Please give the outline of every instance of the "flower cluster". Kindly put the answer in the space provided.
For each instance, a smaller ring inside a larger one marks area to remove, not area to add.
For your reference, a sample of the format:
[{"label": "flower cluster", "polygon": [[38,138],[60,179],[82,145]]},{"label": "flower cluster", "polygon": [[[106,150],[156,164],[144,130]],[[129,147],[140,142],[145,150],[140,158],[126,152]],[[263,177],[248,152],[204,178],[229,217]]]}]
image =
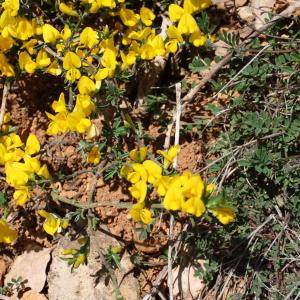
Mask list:
[{"label": "flower cluster", "polygon": [[[117,68],[124,70],[130,68],[139,60],[151,60],[158,56],[164,56],[170,53],[174,53],[178,50],[178,46],[186,41],[197,47],[204,45],[207,37],[199,28],[193,16],[212,5],[210,0],[184,0],[182,7],[172,3],[169,7],[169,17],[174,24],[168,26],[165,33],[159,33],[154,24],[156,16],[152,10],[143,6],[136,10],[128,8],[122,0],[110,0],[106,1],[94,0],[84,0],[65,3],[60,1],[58,14],[59,12],[66,21],[64,27],[57,29],[54,23],[50,24],[48,20],[44,20],[42,16],[36,16],[31,19],[21,16],[22,8],[18,0],[5,0],[2,4],[2,11],[0,17],[0,71],[2,75],[9,77],[15,76],[16,68],[11,65],[7,57],[9,51],[18,52],[19,69],[33,75],[37,71],[59,76],[63,75],[68,82],[75,85],[80,94],[89,95],[98,91],[101,87],[102,80],[113,77]],[[82,26],[84,17],[90,14],[101,13],[106,17],[106,24],[110,23],[114,26],[101,25],[94,28]]]},{"label": "flower cluster", "polygon": [[[37,138],[33,133],[29,135],[25,144],[21,140],[20,136],[15,133],[8,133],[0,137],[0,165],[4,166],[6,177],[6,182],[15,189],[13,196],[16,201],[17,205],[24,205],[27,200],[30,196],[30,188],[28,184],[29,181],[34,179],[36,175],[46,179],[51,178],[46,164],[42,165],[38,159],[33,156],[40,151],[40,144]],[[8,122],[10,117],[8,112],[5,117],[5,122]]]},{"label": "flower cluster", "polygon": [[147,155],[147,148],[143,147],[139,149],[132,150],[129,155],[130,161],[122,167],[120,174],[125,177],[132,185],[129,190],[133,198],[137,199],[137,203],[132,206],[130,214],[134,221],[141,221],[146,224],[152,223],[152,215],[150,210],[152,201],[146,200],[148,188],[154,188],[157,194],[162,200],[163,207],[168,210],[175,211],[179,211],[199,217],[203,215],[207,209],[210,212],[223,224],[227,224],[231,222],[235,219],[235,213],[221,198],[220,201],[210,201],[212,195],[215,189],[215,184],[206,184],[198,174],[193,174],[190,172],[184,172],[183,174],[163,175],[170,173],[168,170],[180,149],[178,145],[170,148],[168,151],[158,151],[159,154],[164,157],[163,167],[155,161],[146,159]]},{"label": "flower cluster", "polygon": [[52,108],[56,114],[54,115],[47,112],[46,113],[48,117],[51,121],[49,125],[47,130],[47,134],[52,135],[63,133],[69,130],[72,131],[76,131],[80,133],[86,132],[91,126],[91,121],[87,118],[95,108],[95,106],[89,95],[85,94],[78,94],[76,97],[76,104],[72,112],[68,111],[66,106],[64,94],[61,92],[59,99],[52,103]]}]

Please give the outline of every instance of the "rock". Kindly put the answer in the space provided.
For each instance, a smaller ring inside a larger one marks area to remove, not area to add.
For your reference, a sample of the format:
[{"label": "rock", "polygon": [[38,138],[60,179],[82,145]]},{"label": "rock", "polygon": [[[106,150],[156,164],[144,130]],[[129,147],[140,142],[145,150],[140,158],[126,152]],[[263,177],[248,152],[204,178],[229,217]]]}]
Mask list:
[{"label": "rock", "polygon": [[262,26],[266,24],[268,19],[269,19],[269,13],[272,12],[276,2],[276,0],[251,0],[251,6],[253,7],[255,18],[254,27],[257,29],[261,28]]},{"label": "rock", "polygon": [[225,41],[220,40],[214,43],[215,53],[216,56],[223,57],[227,55],[228,53],[228,49],[230,48],[229,45],[224,42]]},{"label": "rock", "polygon": [[20,299],[23,300],[47,300],[47,297],[43,294],[41,294],[33,290],[32,290],[25,292],[23,295]]},{"label": "rock", "polygon": [[[200,296],[199,295],[203,290],[206,286],[202,280],[197,277],[194,276],[194,275],[196,268],[193,266],[187,266],[182,270],[178,267],[173,270],[173,278],[174,280],[173,295],[175,299],[178,296],[183,298],[181,299],[189,300],[196,299]],[[203,259],[202,261],[198,261],[199,264],[203,265],[205,261]]]},{"label": "rock", "polygon": [[248,23],[252,22],[255,18],[254,14],[253,13],[253,9],[251,7],[245,6],[244,7],[240,7],[237,11],[238,12],[238,16],[244,21]]},{"label": "rock", "polygon": [[[61,253],[63,249],[75,248],[79,248],[79,244],[75,241],[70,241],[67,237],[63,237],[59,242],[52,254],[52,261],[48,275],[48,296],[50,300],[74,300],[78,299],[99,300],[110,300],[114,298],[114,291],[111,283],[111,279],[101,260],[99,253],[105,253],[109,246],[119,246],[118,242],[111,237],[99,231],[92,231],[90,238],[90,251],[87,265],[81,265],[71,273],[71,270],[66,261],[61,259]],[[132,273],[125,274],[132,268],[129,258],[124,255],[121,261],[122,269],[115,272],[120,288],[121,292],[125,300],[139,300],[139,288],[137,279],[133,277]]]},{"label": "rock", "polygon": [[214,6],[215,4],[218,9],[229,9],[234,7],[235,6],[237,8],[244,6],[248,1],[249,0],[234,0],[236,1],[230,0],[225,1],[223,0],[212,0]]},{"label": "rock", "polygon": [[48,264],[50,260],[50,255],[51,249],[47,248],[43,248],[39,246],[35,245],[27,248],[25,252],[18,256],[12,264],[11,268],[5,278],[5,284],[6,284],[15,278],[22,277],[23,280],[26,280],[26,286],[38,292],[42,290],[45,284],[46,278],[46,269]]}]

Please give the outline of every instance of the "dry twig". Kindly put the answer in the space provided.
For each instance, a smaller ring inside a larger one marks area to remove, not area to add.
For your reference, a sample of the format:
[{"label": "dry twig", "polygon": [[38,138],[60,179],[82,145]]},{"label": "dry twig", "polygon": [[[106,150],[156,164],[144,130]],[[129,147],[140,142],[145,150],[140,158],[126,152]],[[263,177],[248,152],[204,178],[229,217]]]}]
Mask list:
[{"label": "dry twig", "polygon": [[6,106],[8,94],[10,86],[9,84],[4,84],[3,89],[2,100],[0,114],[0,128],[2,125],[4,120],[4,116],[6,111]]}]

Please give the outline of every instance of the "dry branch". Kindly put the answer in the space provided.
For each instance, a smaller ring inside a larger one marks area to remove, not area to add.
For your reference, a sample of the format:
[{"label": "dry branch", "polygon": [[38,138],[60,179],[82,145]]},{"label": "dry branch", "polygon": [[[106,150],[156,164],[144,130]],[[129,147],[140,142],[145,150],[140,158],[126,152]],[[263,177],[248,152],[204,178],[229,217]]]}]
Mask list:
[{"label": "dry branch", "polygon": [[7,100],[9,89],[9,84],[4,84],[3,89],[2,100],[0,114],[0,128],[2,125],[4,120],[4,116],[6,111],[6,106]]}]

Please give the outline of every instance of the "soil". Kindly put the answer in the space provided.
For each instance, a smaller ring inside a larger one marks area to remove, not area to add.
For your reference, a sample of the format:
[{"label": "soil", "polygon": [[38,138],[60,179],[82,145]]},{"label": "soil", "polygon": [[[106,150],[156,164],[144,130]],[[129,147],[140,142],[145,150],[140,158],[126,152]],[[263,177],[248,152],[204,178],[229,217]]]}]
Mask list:
[{"label": "soil", "polygon": [[[25,78],[19,81],[18,86],[14,86],[8,98],[7,111],[11,111],[11,124],[15,126],[22,140],[26,140],[30,132],[36,134],[40,142],[42,151],[38,157],[42,163],[46,163],[51,174],[60,172],[66,175],[71,175],[75,173],[74,177],[62,183],[57,182],[52,183],[51,187],[57,189],[60,195],[67,198],[76,198],[80,203],[87,203],[90,191],[93,186],[95,176],[91,172],[91,167],[86,165],[77,147],[80,137],[72,133],[61,136],[50,137],[45,134],[49,121],[44,111],[51,112],[51,102],[58,98],[63,83],[46,76],[46,77]],[[129,218],[128,209],[120,209],[115,207],[103,206],[94,210],[101,223],[107,225],[111,234],[119,238],[128,248],[132,255],[140,252],[149,266],[138,270],[137,275],[141,287],[142,295],[150,291],[151,285],[166,262],[159,257],[162,252],[166,247],[168,240],[168,222],[162,214],[159,224],[155,224],[147,240],[140,240],[136,232],[138,226]],[[20,236],[17,243],[10,255],[14,256],[21,254],[26,245],[33,242],[44,247],[53,247],[53,242],[42,229],[43,219],[36,214],[37,209],[51,209],[60,215],[64,210],[62,205],[59,206],[50,200],[50,196],[46,190],[40,187],[35,187],[31,193],[31,200],[27,202],[24,208],[19,209],[14,221]],[[96,183],[94,202],[107,203],[111,201],[132,202],[125,182],[113,180],[105,181],[100,177]],[[178,171],[196,171],[203,162],[203,148],[201,140],[195,141],[183,141],[178,158]],[[151,149],[162,149],[165,137],[159,125],[150,125],[146,133],[152,138]],[[0,257],[0,283],[9,267],[9,263]],[[0,186],[8,195],[12,195],[12,189],[1,179]],[[176,223],[174,232],[176,237],[182,228],[182,224]],[[43,92],[48,90],[54,91],[51,95]],[[131,150],[133,146],[125,145],[127,149]],[[87,171],[78,175],[74,172]],[[101,121],[95,123],[100,127]],[[35,85],[31,84],[34,79]]]}]

